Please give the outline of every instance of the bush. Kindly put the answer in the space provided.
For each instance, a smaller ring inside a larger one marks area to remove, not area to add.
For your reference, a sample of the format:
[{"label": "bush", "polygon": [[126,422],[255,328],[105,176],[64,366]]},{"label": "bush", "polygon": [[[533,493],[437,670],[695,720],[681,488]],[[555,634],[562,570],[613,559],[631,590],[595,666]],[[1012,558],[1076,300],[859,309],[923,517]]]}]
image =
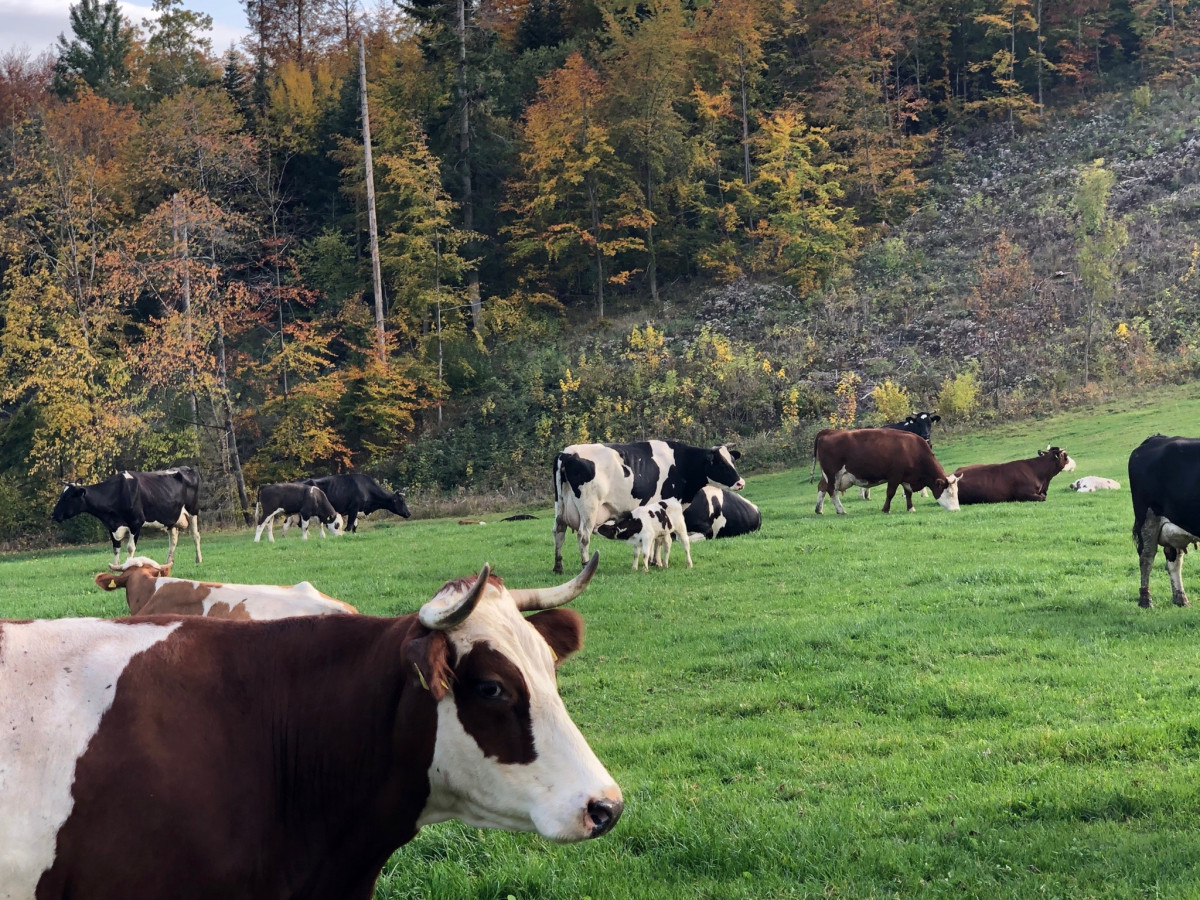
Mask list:
[{"label": "bush", "polygon": [[877,384],[872,391],[871,395],[875,408],[874,421],[878,424],[882,425],[905,419],[912,412],[912,406],[910,396],[905,388],[887,379],[881,384]]},{"label": "bush", "polygon": [[938,396],[937,405],[939,414],[961,420],[967,420],[973,417],[978,407],[980,390],[977,367],[973,366],[966,371],[953,376],[948,376],[943,382]]}]

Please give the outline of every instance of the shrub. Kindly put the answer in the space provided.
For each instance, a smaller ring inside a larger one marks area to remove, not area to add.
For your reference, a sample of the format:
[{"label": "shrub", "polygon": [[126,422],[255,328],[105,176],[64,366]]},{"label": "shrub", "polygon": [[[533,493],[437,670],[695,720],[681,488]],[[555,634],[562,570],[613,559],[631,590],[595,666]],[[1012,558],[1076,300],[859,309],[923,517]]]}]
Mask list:
[{"label": "shrub", "polygon": [[911,413],[912,406],[909,394],[905,388],[887,379],[882,383],[876,385],[872,391],[871,395],[875,408],[875,419],[878,424],[886,424],[903,419]]},{"label": "shrub", "polygon": [[978,408],[980,390],[977,366],[973,365],[969,370],[953,376],[948,376],[943,382],[939,392],[937,404],[939,413],[944,416],[967,420],[973,416]]}]

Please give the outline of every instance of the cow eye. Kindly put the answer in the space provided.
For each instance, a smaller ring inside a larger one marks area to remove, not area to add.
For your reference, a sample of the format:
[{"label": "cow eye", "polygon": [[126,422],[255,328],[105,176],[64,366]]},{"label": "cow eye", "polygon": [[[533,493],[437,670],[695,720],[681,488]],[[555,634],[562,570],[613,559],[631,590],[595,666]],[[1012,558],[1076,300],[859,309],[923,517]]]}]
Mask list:
[{"label": "cow eye", "polygon": [[475,687],[475,691],[478,697],[485,700],[492,701],[496,701],[504,699],[506,695],[505,690],[501,682],[492,680],[485,680],[477,683]]}]

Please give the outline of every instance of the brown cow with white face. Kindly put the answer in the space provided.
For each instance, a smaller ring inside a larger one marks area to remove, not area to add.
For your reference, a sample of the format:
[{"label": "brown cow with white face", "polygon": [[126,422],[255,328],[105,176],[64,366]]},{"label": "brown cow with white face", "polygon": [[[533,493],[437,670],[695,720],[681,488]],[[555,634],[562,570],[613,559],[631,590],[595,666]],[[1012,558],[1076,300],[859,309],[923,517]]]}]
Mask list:
[{"label": "brown cow with white face", "polygon": [[949,510],[958,510],[957,478],[944,472],[926,441],[917,435],[904,431],[878,428],[848,430],[824,429],[815,436],[813,471],[819,466],[822,473],[815,512],[822,513],[825,496],[831,494],[838,514],[846,514],[838,494],[852,486],[869,487],[888,484],[883,512],[888,513],[897,487],[903,487],[908,510],[913,512],[912,493],[928,487],[940,505]]},{"label": "brown cow with white face", "polygon": [[354,616],[301,617],[269,622],[234,622],[204,618],[0,622],[0,895],[15,900],[166,900],[170,898],[329,898],[369,900],[383,863],[423,826],[455,817],[475,826],[538,832],[556,841],[578,841],[607,833],[623,811],[621,793],[567,714],[556,687],[555,665],[581,646],[582,620],[571,610],[553,609],[580,594],[595,570],[595,558],[576,579],[554,589],[509,591],[485,566],[478,578],[449,582],[416,614],[393,619]]},{"label": "brown cow with white face", "polygon": [[959,503],[964,504],[1033,501],[1042,503],[1046,500],[1049,482],[1060,472],[1075,470],[1076,462],[1063,449],[1051,446],[1044,450],[1039,450],[1036,457],[995,464],[974,464],[958,468],[954,473],[959,479]]},{"label": "brown cow with white face", "polygon": [[97,574],[94,580],[99,587],[110,591],[124,588],[131,616],[169,615],[191,615],[244,620],[267,620],[303,615],[327,615],[354,614],[358,611],[351,605],[324,594],[307,581],[287,586],[203,582],[169,577],[171,566],[161,566],[148,557],[132,557],[119,566],[109,566],[112,571]]}]

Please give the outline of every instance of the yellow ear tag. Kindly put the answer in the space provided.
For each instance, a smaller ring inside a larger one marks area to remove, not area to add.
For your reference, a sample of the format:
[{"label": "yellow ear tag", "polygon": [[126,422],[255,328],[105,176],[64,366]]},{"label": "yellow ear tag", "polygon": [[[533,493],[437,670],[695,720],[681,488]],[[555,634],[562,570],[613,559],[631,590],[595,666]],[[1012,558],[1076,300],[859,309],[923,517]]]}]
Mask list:
[{"label": "yellow ear tag", "polygon": [[413,667],[418,677],[420,684],[426,691],[430,690],[423,674],[418,666],[414,662]]},{"label": "yellow ear tag", "polygon": [[116,584],[115,579],[110,579],[110,581],[108,585],[108,590],[112,590],[116,588]]},{"label": "yellow ear tag", "polygon": [[556,652],[551,647],[550,650],[552,656],[552,660],[556,663],[560,660]]},{"label": "yellow ear tag", "polygon": [[448,692],[450,688],[449,684],[443,679],[441,682],[441,686],[442,686],[444,690]]}]

